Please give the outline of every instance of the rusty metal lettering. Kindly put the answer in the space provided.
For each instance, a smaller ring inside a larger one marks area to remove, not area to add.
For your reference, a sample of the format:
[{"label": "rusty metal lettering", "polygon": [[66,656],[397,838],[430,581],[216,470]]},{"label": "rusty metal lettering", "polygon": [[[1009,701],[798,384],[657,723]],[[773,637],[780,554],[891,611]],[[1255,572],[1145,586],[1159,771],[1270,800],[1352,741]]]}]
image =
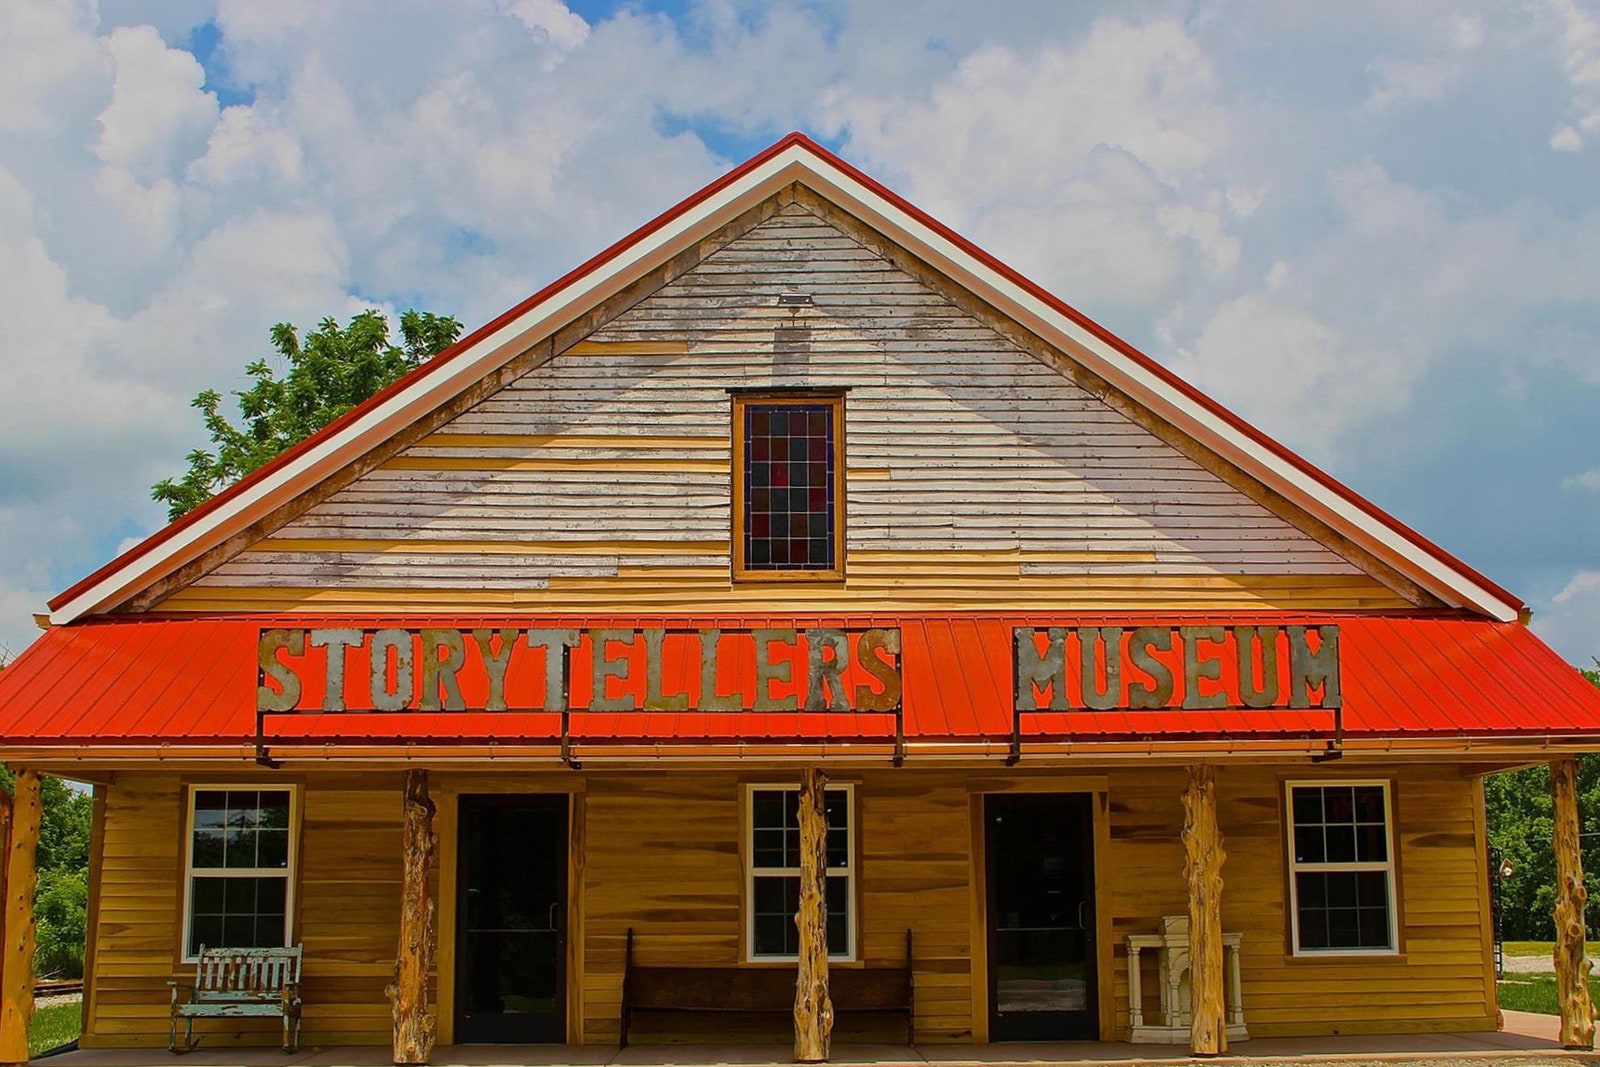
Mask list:
[{"label": "rusty metal lettering", "polygon": [[[809,711],[844,711],[849,709],[849,702],[844,687],[842,675],[850,663],[848,640],[843,630],[829,628],[808,629],[805,633],[808,649],[808,675],[805,708]],[[832,657],[824,657],[824,651],[832,651]]]},{"label": "rusty metal lettering", "polygon": [[[419,704],[421,710],[441,711],[441,690],[443,710],[456,711],[466,710],[457,675],[465,663],[465,646],[461,631],[456,629],[427,628],[420,631],[423,658],[422,667],[422,686]],[[443,660],[438,656],[441,650],[447,653]]]},{"label": "rusty metal lettering", "polygon": [[1198,687],[1201,680],[1221,681],[1220,652],[1202,658],[1198,645],[1202,641],[1221,645],[1226,639],[1226,630],[1220,626],[1181,626],[1179,632],[1183,647],[1184,685],[1183,709],[1213,709],[1227,707],[1226,693],[1201,694]]},{"label": "rusty metal lettering", "polygon": [[[1278,626],[1240,626],[1233,629],[1237,648],[1240,698],[1245,707],[1256,709],[1271,708],[1279,701],[1279,687]],[[1255,683],[1255,664],[1260,662],[1262,683],[1259,688]],[[1258,645],[1260,650],[1259,657],[1255,650]]]},{"label": "rusty metal lettering", "polygon": [[688,709],[690,701],[688,692],[663,694],[663,648],[666,632],[660,628],[647,628],[642,631],[645,647],[646,693],[643,706],[646,711],[680,711]]},{"label": "rusty metal lettering", "polygon": [[310,644],[314,647],[323,647],[327,649],[326,682],[323,705],[323,711],[338,712],[346,710],[344,695],[347,649],[361,647],[365,640],[364,631],[352,628],[328,628],[310,630]]},{"label": "rusty metal lettering", "polygon": [[[297,657],[304,654],[306,632],[303,630],[274,629],[261,632],[258,644],[258,711],[284,712],[293,710],[298,703],[302,693],[302,685],[298,674],[278,658],[278,652],[284,650]],[[269,679],[277,684],[275,688],[266,683]]]},{"label": "rusty metal lettering", "polygon": [[481,628],[473,630],[473,636],[480,652],[487,680],[486,711],[507,711],[505,691],[506,672],[519,632],[511,627],[498,630],[500,644],[498,656],[493,649],[494,630]]},{"label": "rusty metal lettering", "polygon": [[631,646],[637,641],[637,630],[603,628],[588,630],[592,647],[591,664],[592,692],[588,707],[593,711],[625,712],[638,710],[637,695],[624,689],[621,696],[613,698],[607,695],[607,679],[616,678],[626,683],[629,678],[629,661],[626,657],[613,659],[610,654],[610,645],[617,644]]},{"label": "rusty metal lettering", "polygon": [[1315,653],[1310,649],[1305,626],[1287,626],[1290,656],[1290,687],[1289,700],[1291,708],[1309,708],[1311,690],[1318,688],[1322,689],[1321,707],[1330,709],[1343,707],[1340,682],[1338,626],[1333,625],[1316,627],[1321,642]]},{"label": "rusty metal lettering", "polygon": [[[902,681],[898,660],[901,649],[901,633],[899,629],[874,628],[866,630],[858,641],[857,658],[859,663],[878,684],[878,688],[863,684],[855,687],[854,704],[857,710],[871,712],[888,712],[898,707],[902,697]],[[896,657],[891,661],[886,655]]]},{"label": "rusty metal lettering", "polygon": [[[1081,681],[1082,700],[1085,707],[1095,710],[1107,710],[1121,706],[1121,639],[1123,632],[1122,627],[1079,627],[1077,632],[1080,645]],[[1101,646],[1105,667],[1106,684],[1102,689],[1098,684],[1097,643]]]},{"label": "rusty metal lettering", "polygon": [[1015,689],[1016,707],[1020,710],[1038,710],[1036,692],[1050,691],[1049,710],[1068,710],[1068,703],[1065,682],[1065,645],[1067,630],[1061,626],[1048,628],[1046,649],[1041,655],[1035,641],[1036,629],[1019,627],[1014,629],[1015,661]]},{"label": "rusty metal lettering", "polygon": [[1130,634],[1129,651],[1130,663],[1149,678],[1151,684],[1147,685],[1135,679],[1130,679],[1128,690],[1128,708],[1133,709],[1156,709],[1168,707],[1173,697],[1174,689],[1174,676],[1167,664],[1155,658],[1151,652],[1170,652],[1173,646],[1173,631],[1168,627],[1138,627]]},{"label": "rusty metal lettering", "polygon": [[565,711],[567,707],[566,660],[565,652],[577,646],[580,641],[580,633],[575,629],[528,629],[525,638],[529,646],[545,651],[545,692],[544,709],[550,711]]},{"label": "rusty metal lettering", "polygon": [[699,633],[701,645],[701,672],[699,709],[706,711],[739,711],[743,709],[744,697],[740,691],[725,695],[718,692],[718,661],[721,632],[716,629],[701,629]]},{"label": "rusty metal lettering", "polygon": [[783,644],[792,649],[797,648],[797,631],[793,628],[765,628],[750,631],[755,642],[756,689],[751,710],[758,712],[770,712],[793,711],[798,709],[798,697],[793,694],[778,698],[771,697],[770,686],[773,681],[790,682],[792,677],[791,662],[776,662],[771,659],[771,644]]},{"label": "rusty metal lettering", "polygon": [[[370,697],[372,708],[381,711],[403,711],[411,704],[414,690],[414,662],[412,636],[409,631],[398,629],[382,629],[374,632],[370,651]],[[391,692],[388,685],[388,667],[392,650],[395,666],[395,686]]]}]

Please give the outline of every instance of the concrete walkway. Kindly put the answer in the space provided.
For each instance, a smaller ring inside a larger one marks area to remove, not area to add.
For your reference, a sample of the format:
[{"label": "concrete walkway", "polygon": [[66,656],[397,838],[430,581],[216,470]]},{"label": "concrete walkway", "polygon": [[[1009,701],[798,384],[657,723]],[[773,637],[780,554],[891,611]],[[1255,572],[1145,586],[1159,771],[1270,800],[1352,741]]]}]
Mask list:
[{"label": "concrete walkway", "polygon": [[[1186,1048],[1122,1043],[1071,1043],[904,1047],[869,1045],[836,1045],[831,1063],[854,1067],[1032,1067],[1053,1064],[1171,1067],[1176,1064],[1205,1062],[1244,1065],[1330,1064],[1339,1067],[1419,1065],[1439,1067],[1488,1062],[1500,1067],[1530,1067],[1600,1063],[1593,1052],[1564,1052],[1557,1042],[1557,1021],[1554,1017],[1506,1011],[1506,1029],[1501,1032],[1254,1040],[1238,1044],[1227,1057],[1205,1061],[1189,1058]],[[462,1046],[438,1048],[434,1067],[782,1067],[793,1062],[788,1046],[718,1046],[646,1045],[626,1049],[550,1046]],[[163,1049],[77,1051],[34,1062],[44,1067],[210,1067],[383,1067],[391,1062],[387,1047],[308,1049],[289,1057],[274,1049],[218,1049],[202,1047],[179,1062]]]}]

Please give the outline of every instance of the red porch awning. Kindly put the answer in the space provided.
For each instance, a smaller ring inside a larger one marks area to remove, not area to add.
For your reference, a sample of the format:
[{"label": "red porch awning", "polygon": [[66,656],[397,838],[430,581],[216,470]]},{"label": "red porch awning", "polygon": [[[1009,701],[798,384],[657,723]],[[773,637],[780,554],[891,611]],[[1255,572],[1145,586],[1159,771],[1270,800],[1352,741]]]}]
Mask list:
[{"label": "red porch awning", "polygon": [[[902,727],[907,741],[1008,741],[1014,726],[1013,628],[1143,627],[1338,626],[1344,736],[1373,738],[1578,736],[1600,732],[1600,693],[1525,627],[1462,616],[1262,614],[1211,615],[1030,616],[979,614],[905,617],[665,618],[435,618],[267,616],[97,619],[50,630],[0,675],[0,746],[191,745],[248,744],[256,740],[260,635],[272,629],[346,628],[368,633],[377,628],[569,629],[670,627],[674,634],[712,628],[739,634],[755,628],[864,630],[873,627],[899,630]],[[546,705],[508,681],[508,711],[485,711],[481,685],[462,674],[465,710],[323,711],[326,651],[306,650],[298,662],[308,679],[304,710],[267,715],[260,725],[269,743],[547,743],[561,736],[560,712],[515,710]],[[1023,712],[1022,736],[1076,741],[1331,737],[1336,716],[1326,707],[1250,709],[1234,698],[1225,707],[1183,707],[1181,651],[1154,653],[1175,675],[1179,691],[1169,707],[1091,711],[1069,683],[1070,710]],[[571,740],[587,743],[886,741],[895,737],[896,715],[869,711],[571,711],[566,724]],[[660,674],[665,692],[688,694],[700,684],[699,665],[668,643]],[[1216,677],[1202,683],[1209,694],[1238,692],[1238,657],[1213,654]],[[769,692],[780,698],[805,670],[799,662]],[[722,678],[748,669],[734,650],[718,668]],[[1123,640],[1122,685],[1141,679]],[[574,709],[588,705],[587,672],[571,693]],[[422,684],[420,667],[411,681],[413,709]],[[1105,681],[1103,647],[1095,671]],[[519,639],[516,656],[534,655]]]}]

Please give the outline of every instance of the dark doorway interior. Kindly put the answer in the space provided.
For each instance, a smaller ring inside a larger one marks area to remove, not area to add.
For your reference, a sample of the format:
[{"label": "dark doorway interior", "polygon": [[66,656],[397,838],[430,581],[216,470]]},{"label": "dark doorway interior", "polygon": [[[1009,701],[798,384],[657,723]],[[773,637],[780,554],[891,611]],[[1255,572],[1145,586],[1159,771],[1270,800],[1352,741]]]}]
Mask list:
[{"label": "dark doorway interior", "polygon": [[990,1035],[991,1041],[1090,1039],[1098,1037],[1094,940],[1093,845],[1093,808],[1090,794],[1040,794],[998,794],[985,796],[984,811],[987,874]]},{"label": "dark doorway interior", "polygon": [[462,796],[459,800],[455,1029],[456,1043],[559,1043],[565,1041],[566,858],[568,834],[568,799],[563,795]]}]

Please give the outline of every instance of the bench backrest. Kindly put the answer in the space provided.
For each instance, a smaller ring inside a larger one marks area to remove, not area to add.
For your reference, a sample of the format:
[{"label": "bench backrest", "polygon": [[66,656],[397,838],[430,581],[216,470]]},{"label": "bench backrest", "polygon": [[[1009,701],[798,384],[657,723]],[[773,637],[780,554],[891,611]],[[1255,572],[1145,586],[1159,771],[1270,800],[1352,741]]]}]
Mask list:
[{"label": "bench backrest", "polygon": [[197,962],[194,995],[207,1000],[245,1000],[278,998],[285,986],[300,982],[302,947],[247,949],[208,948],[202,945]]}]

